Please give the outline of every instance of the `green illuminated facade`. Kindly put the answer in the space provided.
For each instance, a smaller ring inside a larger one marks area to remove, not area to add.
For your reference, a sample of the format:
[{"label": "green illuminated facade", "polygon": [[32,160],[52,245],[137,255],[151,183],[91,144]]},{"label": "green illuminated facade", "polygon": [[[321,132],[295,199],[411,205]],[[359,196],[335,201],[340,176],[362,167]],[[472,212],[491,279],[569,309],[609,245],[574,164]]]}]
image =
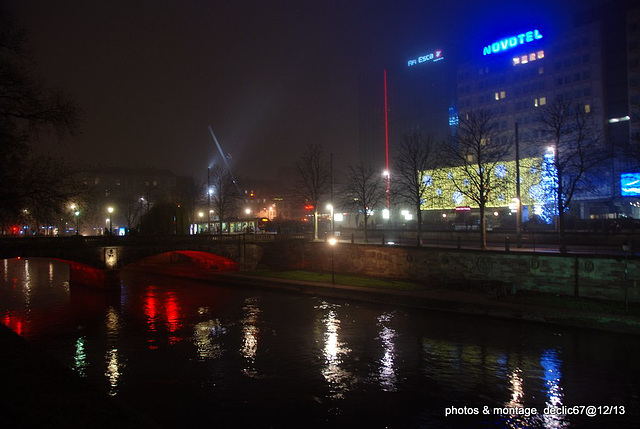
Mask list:
[{"label": "green illuminated facade", "polygon": [[[470,198],[462,194],[456,187],[454,181],[463,187],[469,186],[469,180],[463,172],[463,166],[453,168],[442,168],[423,172],[423,183],[428,187],[422,206],[422,210],[440,210],[455,209],[459,207],[479,208],[477,204]],[[495,165],[490,174],[490,184],[492,189],[487,207],[508,207],[517,195],[516,188],[516,161],[505,161]],[[520,160],[521,195],[522,205],[542,205],[544,197],[542,182],[543,176],[542,169],[543,162],[542,158],[526,158]]]}]

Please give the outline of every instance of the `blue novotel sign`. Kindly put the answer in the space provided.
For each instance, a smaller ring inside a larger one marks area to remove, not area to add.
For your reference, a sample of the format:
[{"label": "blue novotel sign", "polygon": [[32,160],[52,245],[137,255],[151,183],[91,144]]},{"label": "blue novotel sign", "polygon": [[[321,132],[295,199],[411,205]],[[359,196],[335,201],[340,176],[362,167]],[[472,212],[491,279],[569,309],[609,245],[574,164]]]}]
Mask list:
[{"label": "blue novotel sign", "polygon": [[483,50],[483,55],[488,55],[501,52],[525,44],[541,39],[543,36],[538,29],[529,31],[513,36],[502,39],[484,47]]}]

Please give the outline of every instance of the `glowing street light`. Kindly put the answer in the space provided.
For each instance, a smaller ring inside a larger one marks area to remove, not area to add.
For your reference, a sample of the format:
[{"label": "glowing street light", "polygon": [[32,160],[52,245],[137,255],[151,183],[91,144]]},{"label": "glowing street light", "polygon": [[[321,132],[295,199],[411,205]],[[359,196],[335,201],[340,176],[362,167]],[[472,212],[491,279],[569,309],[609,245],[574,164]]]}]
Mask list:
[{"label": "glowing street light", "polygon": [[80,212],[79,211],[79,207],[74,203],[73,202],[70,206],[70,208],[74,214],[76,218],[76,229],[75,227],[76,232],[75,235],[79,235],[79,216]]},{"label": "glowing street light", "polygon": [[110,215],[108,219],[107,219],[109,223],[109,234],[112,235],[112,221],[111,217],[114,211],[114,208],[112,207],[108,207],[107,210],[109,214]]},{"label": "glowing street light", "polygon": [[388,212],[390,208],[390,173],[388,170],[384,170],[386,171],[383,171],[383,175],[386,179],[386,208]]}]

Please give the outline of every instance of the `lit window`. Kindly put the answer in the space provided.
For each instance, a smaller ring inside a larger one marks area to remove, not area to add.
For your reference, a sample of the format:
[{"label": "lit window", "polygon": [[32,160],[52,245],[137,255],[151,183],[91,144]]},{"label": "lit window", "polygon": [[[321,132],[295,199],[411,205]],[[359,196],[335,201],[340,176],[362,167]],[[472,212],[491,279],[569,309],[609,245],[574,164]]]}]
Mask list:
[{"label": "lit window", "polygon": [[539,106],[539,102],[537,98],[534,100],[534,106],[537,107]]},{"label": "lit window", "polygon": [[521,58],[521,63],[524,64],[528,63],[528,57],[527,55],[523,55]]},{"label": "lit window", "polygon": [[544,58],[545,55],[543,50],[537,52],[537,58],[540,59]]},{"label": "lit window", "polygon": [[539,99],[539,103],[542,107],[542,105],[546,105],[546,97],[542,97]]},{"label": "lit window", "polygon": [[585,104],[584,109],[585,113],[590,113],[591,111],[590,104]]},{"label": "lit window", "polygon": [[513,59],[513,63],[514,67],[515,65],[519,65],[520,63],[520,58],[518,57],[514,57]]},{"label": "lit window", "polygon": [[468,154],[467,156],[466,154],[466,159],[468,163],[472,163],[474,159],[474,156],[472,154]]},{"label": "lit window", "polygon": [[500,94],[500,98],[502,99],[506,98],[506,91],[501,91]]},{"label": "lit window", "polygon": [[495,94],[495,100],[499,100],[500,98],[499,94],[497,91]]},{"label": "lit window", "polygon": [[531,53],[530,55],[529,53],[529,60],[531,61],[535,61],[536,59],[536,55],[535,53]]}]

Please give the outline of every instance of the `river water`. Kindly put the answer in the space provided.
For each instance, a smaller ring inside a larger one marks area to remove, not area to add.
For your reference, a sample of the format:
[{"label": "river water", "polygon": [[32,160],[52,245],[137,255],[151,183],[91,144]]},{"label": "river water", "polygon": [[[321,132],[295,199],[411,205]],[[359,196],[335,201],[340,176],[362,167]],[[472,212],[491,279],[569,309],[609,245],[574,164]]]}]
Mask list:
[{"label": "river water", "polygon": [[[640,410],[640,348],[637,336],[567,328],[301,295],[269,290],[229,286],[123,271],[121,291],[105,293],[70,284],[67,265],[48,259],[1,260],[0,321],[100,388],[157,422],[160,427],[319,427],[415,428],[478,427],[548,428],[591,427],[638,427]],[[543,413],[558,406],[563,414]],[[591,418],[574,412],[597,414]]]}]

